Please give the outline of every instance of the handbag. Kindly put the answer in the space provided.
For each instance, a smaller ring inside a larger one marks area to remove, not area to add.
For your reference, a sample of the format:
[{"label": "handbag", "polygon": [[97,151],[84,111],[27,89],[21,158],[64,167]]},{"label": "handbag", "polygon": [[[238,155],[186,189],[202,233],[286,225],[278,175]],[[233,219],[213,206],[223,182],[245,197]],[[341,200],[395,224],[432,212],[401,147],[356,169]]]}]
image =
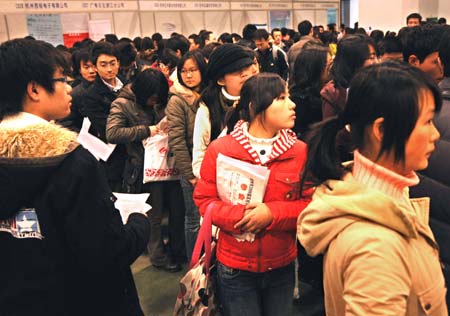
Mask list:
[{"label": "handbag", "polygon": [[175,158],[169,147],[168,140],[168,133],[163,131],[142,141],[143,143],[145,153],[144,156],[144,168],[143,183],[159,181],[163,181],[180,180],[180,172],[175,166]]},{"label": "handbag", "polygon": [[[213,202],[207,208],[196,242],[192,255],[189,271],[184,275],[180,281],[180,289],[174,309],[173,316],[220,316],[221,314],[215,290],[216,283],[215,274],[215,241],[212,240],[212,230],[211,215]],[[205,252],[200,258],[201,250],[204,245]]]}]

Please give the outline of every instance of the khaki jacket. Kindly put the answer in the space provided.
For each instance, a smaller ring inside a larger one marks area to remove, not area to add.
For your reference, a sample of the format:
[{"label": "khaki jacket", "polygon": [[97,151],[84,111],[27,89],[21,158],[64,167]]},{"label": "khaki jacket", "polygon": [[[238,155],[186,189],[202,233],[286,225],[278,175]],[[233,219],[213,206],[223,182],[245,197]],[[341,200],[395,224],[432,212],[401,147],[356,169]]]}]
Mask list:
[{"label": "khaki jacket", "polygon": [[169,100],[165,111],[169,127],[169,143],[171,150],[175,156],[175,162],[176,166],[181,172],[184,177],[189,180],[195,178],[192,169],[192,158],[193,138],[195,118],[198,106],[197,101],[200,95],[183,86],[179,82],[175,82],[169,91],[172,95]]},{"label": "khaki jacket", "polygon": [[405,192],[405,199],[400,202],[380,192],[358,184],[349,173],[342,181],[331,180],[316,189],[311,203],[300,215],[298,221],[298,237],[309,254],[313,256],[324,252],[324,284],[326,313],[331,316],[366,315],[429,315],[433,316],[448,315],[445,299],[446,289],[439,259],[438,247],[428,224],[429,218],[429,198],[409,199],[407,188]]}]

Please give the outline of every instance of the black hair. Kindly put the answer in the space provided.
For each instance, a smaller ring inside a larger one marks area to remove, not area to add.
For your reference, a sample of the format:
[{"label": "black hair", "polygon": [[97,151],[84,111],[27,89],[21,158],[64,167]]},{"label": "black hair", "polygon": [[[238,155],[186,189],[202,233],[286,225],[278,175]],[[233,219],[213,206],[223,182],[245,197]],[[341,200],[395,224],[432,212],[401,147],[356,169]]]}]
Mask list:
[{"label": "black hair", "polygon": [[426,57],[436,51],[437,53],[441,35],[441,27],[437,25],[426,25],[424,26],[417,26],[413,27],[409,33],[406,38],[406,45],[404,45],[403,56],[405,62],[408,62],[408,60],[411,55],[415,55],[419,60],[421,64],[424,61]]},{"label": "black hair", "polygon": [[437,23],[442,25],[446,25],[447,23],[447,22],[446,18],[442,17],[438,19]]},{"label": "black hair", "polygon": [[135,47],[139,52],[141,49],[142,38],[140,37],[136,37],[133,39],[133,43]]},{"label": "black hair", "polygon": [[305,178],[314,185],[320,184],[329,179],[341,179],[345,172],[336,150],[335,144],[338,131],[342,129],[345,124],[350,124],[352,141],[356,149],[364,148],[364,142],[367,128],[378,118],[383,118],[383,137],[378,158],[384,153],[393,150],[395,162],[404,162],[405,156],[405,145],[414,128],[420,113],[419,97],[424,90],[430,91],[434,97],[436,113],[440,110],[442,105],[442,98],[438,87],[432,79],[419,69],[402,62],[391,61],[369,66],[362,69],[355,75],[351,82],[346,106],[344,110],[339,116],[330,118],[316,125],[308,145],[309,151],[305,171]]},{"label": "black hair", "polygon": [[201,76],[201,80],[200,87],[202,91],[206,83],[206,75],[207,65],[203,56],[200,52],[196,51],[191,51],[187,53],[179,60],[177,67],[177,76],[179,83],[188,88],[190,89],[192,88],[187,87],[184,82],[182,78],[181,72],[183,67],[185,63],[188,59],[192,59],[195,63],[196,64]]},{"label": "black hair", "polygon": [[147,103],[148,99],[153,96],[158,96],[158,102],[162,105],[163,109],[167,104],[168,94],[169,88],[167,80],[161,71],[154,69],[150,68],[145,70],[138,74],[131,85],[131,89],[136,97],[136,101],[140,106],[145,108]]},{"label": "black hair", "polygon": [[349,83],[356,71],[364,65],[366,59],[369,58],[370,53],[368,45],[371,45],[375,47],[372,40],[368,36],[360,34],[353,35],[345,35],[338,43],[337,48],[337,52],[330,70],[330,77],[336,86],[346,88],[348,87]]},{"label": "black hair", "polygon": [[198,45],[199,45],[199,49],[203,48],[205,46],[205,42],[204,38],[201,37],[201,36],[194,34],[192,34],[188,37],[191,39],[193,39],[194,43]]},{"label": "black hair", "polygon": [[441,39],[439,47],[439,56],[443,65],[444,69],[444,76],[446,77],[450,77],[450,27],[445,27]]},{"label": "black hair", "polygon": [[286,83],[278,74],[270,73],[260,73],[248,79],[244,84],[241,90],[240,99],[235,109],[230,114],[230,116],[227,120],[227,129],[229,134],[232,131],[236,122],[240,119],[250,122],[259,114],[265,112],[268,107],[272,104],[274,100],[286,92]]},{"label": "black hair", "polygon": [[148,37],[144,37],[141,41],[140,46],[140,50],[142,51],[146,51],[144,50],[150,49],[150,50],[154,49],[154,45],[152,39]]},{"label": "black hair", "polygon": [[253,36],[253,40],[267,40],[269,37],[269,33],[264,29],[258,29],[254,32]]},{"label": "black hair", "polygon": [[82,61],[87,64],[88,60],[92,62],[90,54],[88,48],[83,48],[85,49],[80,49],[73,52],[72,57],[73,75],[77,76],[80,75],[81,65],[81,61]]},{"label": "black hair", "polygon": [[227,32],[226,32],[224,33],[223,33],[219,36],[218,41],[224,43],[233,43],[233,38],[231,34]]},{"label": "black hair", "polygon": [[337,42],[337,35],[334,33],[329,31],[325,31],[319,34],[319,38],[324,45],[328,45],[332,43],[336,44]]},{"label": "black hair", "polygon": [[103,54],[105,55],[112,56],[116,57],[119,62],[119,54],[115,46],[109,42],[97,42],[92,46],[90,54],[91,54],[92,60],[95,66],[97,63],[98,57]]},{"label": "black hair", "polygon": [[345,27],[344,32],[345,30],[345,35],[352,35],[356,33],[356,30],[350,27]]},{"label": "black hair", "polygon": [[301,21],[298,25],[298,32],[299,32],[301,36],[309,35],[310,31],[311,33],[312,26],[311,22],[307,20],[303,20],[305,21]]},{"label": "black hair", "polygon": [[248,24],[246,25],[245,25],[242,32],[243,34],[243,38],[247,40],[251,40],[253,39],[253,35],[257,28],[254,24]]},{"label": "black hair", "polygon": [[376,45],[384,38],[384,32],[380,30],[373,30],[370,34],[370,36],[374,41]]},{"label": "black hair", "polygon": [[182,57],[185,53],[189,51],[190,44],[189,40],[185,37],[181,35],[176,35],[176,36],[169,38],[166,44],[165,48],[167,48],[171,49],[175,52],[180,51]]},{"label": "black hair", "polygon": [[3,119],[5,115],[15,114],[23,111],[23,103],[27,90],[27,85],[33,82],[43,87],[48,93],[54,93],[54,86],[53,77],[56,70],[61,69],[64,74],[70,73],[70,66],[67,62],[61,51],[59,51],[50,44],[39,40],[19,39],[15,39],[4,42],[0,46],[0,83],[0,119]]},{"label": "black hair", "polygon": [[120,40],[115,46],[119,54],[120,67],[127,67],[131,65],[136,59],[137,52],[136,49],[132,43],[133,42],[124,41]]},{"label": "black hair", "polygon": [[278,28],[274,28],[271,30],[271,34],[273,37],[274,32],[280,32],[282,31]]},{"label": "black hair", "polygon": [[325,46],[316,43],[305,47],[304,47],[296,58],[294,65],[293,76],[292,80],[296,84],[292,86],[292,90],[310,90],[312,94],[319,95],[323,84],[321,78],[327,64],[327,59],[329,52],[329,48]]},{"label": "black hair", "polygon": [[201,54],[208,60],[215,49],[221,45],[223,45],[218,42],[213,42],[204,46],[202,50],[201,48]]},{"label": "black hair", "polygon": [[231,34],[232,40],[233,38],[235,42],[236,42],[242,39],[241,35],[237,33],[233,33]]},{"label": "black hair", "polygon": [[179,59],[179,58],[176,53],[172,50],[168,48],[164,48],[161,55],[159,59],[159,61],[168,67],[172,70],[175,68],[178,63]]},{"label": "black hair", "polygon": [[418,13],[412,13],[408,15],[406,19],[407,24],[409,20],[412,19],[419,19],[419,22],[423,21],[422,20],[422,16]]},{"label": "black hair", "polygon": [[160,41],[163,39],[162,35],[159,33],[154,33],[151,37],[152,40],[155,41],[159,42]]},{"label": "black hair", "polygon": [[118,37],[114,34],[105,34],[105,41],[111,43],[111,44],[115,44],[119,41]]},{"label": "black hair", "polygon": [[378,51],[380,56],[387,53],[402,53],[403,49],[402,44],[399,38],[395,37],[387,37],[379,42],[377,46],[378,46]]}]

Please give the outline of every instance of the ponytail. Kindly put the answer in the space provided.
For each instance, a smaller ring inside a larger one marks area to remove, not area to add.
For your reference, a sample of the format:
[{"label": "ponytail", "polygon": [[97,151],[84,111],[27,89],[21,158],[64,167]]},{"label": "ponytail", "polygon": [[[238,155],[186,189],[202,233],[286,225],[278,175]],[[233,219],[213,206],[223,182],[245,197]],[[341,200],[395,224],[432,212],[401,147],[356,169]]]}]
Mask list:
[{"label": "ponytail", "polygon": [[339,131],[345,127],[345,120],[339,115],[328,119],[314,125],[308,141],[308,155],[306,165],[304,169],[300,187],[301,193],[308,187],[319,185],[329,179],[333,179],[337,180],[341,179],[345,171],[341,164],[341,161],[336,146],[336,137]]}]

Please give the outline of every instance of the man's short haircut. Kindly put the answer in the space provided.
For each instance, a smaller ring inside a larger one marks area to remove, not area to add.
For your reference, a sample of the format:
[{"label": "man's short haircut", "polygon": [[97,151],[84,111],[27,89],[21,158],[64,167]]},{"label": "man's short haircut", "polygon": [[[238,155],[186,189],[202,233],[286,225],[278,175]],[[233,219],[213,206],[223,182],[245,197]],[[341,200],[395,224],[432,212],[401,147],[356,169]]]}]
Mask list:
[{"label": "man's short haircut", "polygon": [[445,17],[442,17],[438,19],[437,23],[442,25],[446,25],[447,23],[447,21]]},{"label": "man's short haircut", "polygon": [[54,81],[52,80],[55,72],[59,69],[66,75],[70,72],[69,66],[61,52],[54,48],[51,44],[37,40],[16,39],[7,41],[0,45],[0,120],[6,115],[20,113],[23,109],[23,103],[26,93],[28,84],[33,82],[41,86],[50,93],[54,93]]},{"label": "man's short haircut", "polygon": [[273,28],[271,31],[271,35],[274,36],[274,32],[280,32],[282,31],[278,28]]},{"label": "man's short haircut", "polygon": [[298,30],[301,36],[309,35],[311,31],[312,27],[311,21],[305,20],[298,24]]},{"label": "man's short haircut", "polygon": [[137,53],[135,48],[132,43],[132,42],[123,41],[119,41],[115,46],[119,54],[120,65],[126,67],[130,66],[135,60],[136,62],[136,57]]},{"label": "man's short haircut", "polygon": [[219,36],[218,41],[224,43],[233,43],[233,38],[231,34],[227,32],[226,32],[224,33],[223,33]]},{"label": "man's short haircut", "polygon": [[169,38],[166,44],[165,48],[169,48],[175,52],[180,51],[182,56],[183,55],[189,51],[190,43],[188,39],[182,35],[176,35],[176,36]]},{"label": "man's short haircut", "polygon": [[254,24],[246,24],[248,25],[244,26],[242,33],[243,33],[243,38],[247,40],[251,40],[253,39],[253,35],[257,28]]},{"label": "man's short haircut", "polygon": [[80,49],[73,52],[72,57],[73,75],[78,76],[76,75],[80,75],[81,63],[82,60],[85,64],[86,62],[91,61],[92,62],[90,54],[88,49],[86,48],[82,48],[84,49]]},{"label": "man's short haircut", "polygon": [[103,54],[105,55],[112,56],[116,57],[119,62],[119,54],[115,46],[112,44],[108,42],[97,42],[92,46],[91,53],[92,60],[95,66],[97,63],[98,57]]},{"label": "man's short haircut", "polygon": [[418,26],[412,27],[406,38],[406,44],[403,51],[403,57],[405,62],[408,62],[408,60],[411,55],[415,55],[419,60],[421,64],[428,55],[438,51],[439,44],[440,40],[441,31],[441,27],[437,25],[426,25],[424,26]]},{"label": "man's short haircut", "polygon": [[254,33],[253,40],[268,40],[269,36],[269,33],[264,29],[257,29]]},{"label": "man's short haircut", "polygon": [[407,24],[409,20],[412,19],[419,19],[419,22],[423,21],[422,20],[422,16],[418,13],[412,13],[408,15],[406,19]]},{"label": "man's short haircut", "polygon": [[403,51],[403,47],[401,42],[399,38],[395,37],[387,37],[379,42],[378,45],[378,50],[380,55],[383,55],[387,53],[402,53]]},{"label": "man's short haircut", "polygon": [[114,34],[105,34],[105,41],[111,43],[111,44],[115,44],[119,41],[118,37]]},{"label": "man's short haircut", "polygon": [[450,27],[445,27],[441,39],[439,46],[439,56],[444,67],[444,76],[446,77],[450,77]]}]

